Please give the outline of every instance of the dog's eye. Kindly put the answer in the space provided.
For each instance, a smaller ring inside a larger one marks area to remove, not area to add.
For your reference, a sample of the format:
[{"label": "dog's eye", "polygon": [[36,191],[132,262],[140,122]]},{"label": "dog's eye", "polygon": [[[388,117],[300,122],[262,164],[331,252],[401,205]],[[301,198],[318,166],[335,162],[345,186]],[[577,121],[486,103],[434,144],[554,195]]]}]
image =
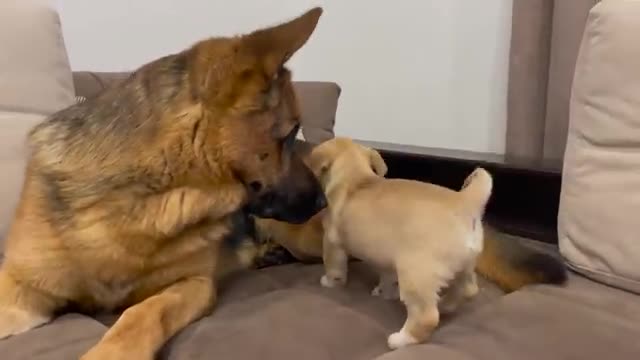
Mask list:
[{"label": "dog's eye", "polygon": [[269,153],[263,153],[259,155],[259,160],[262,161],[266,160],[269,157]]}]

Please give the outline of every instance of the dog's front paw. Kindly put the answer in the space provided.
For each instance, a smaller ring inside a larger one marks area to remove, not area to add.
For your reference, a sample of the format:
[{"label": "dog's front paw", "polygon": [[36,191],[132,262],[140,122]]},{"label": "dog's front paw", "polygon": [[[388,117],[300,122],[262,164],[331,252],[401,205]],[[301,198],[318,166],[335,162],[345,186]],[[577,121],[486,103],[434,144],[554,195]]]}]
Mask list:
[{"label": "dog's front paw", "polygon": [[340,286],[344,286],[346,283],[346,278],[337,276],[333,276],[327,275],[326,274],[322,276],[320,280],[320,284],[324,287],[328,288],[332,288]]},{"label": "dog's front paw", "polygon": [[395,333],[391,334],[388,338],[387,343],[388,341],[388,347],[393,350],[401,348],[410,345],[417,344],[418,340],[414,338],[411,334],[403,329]]}]

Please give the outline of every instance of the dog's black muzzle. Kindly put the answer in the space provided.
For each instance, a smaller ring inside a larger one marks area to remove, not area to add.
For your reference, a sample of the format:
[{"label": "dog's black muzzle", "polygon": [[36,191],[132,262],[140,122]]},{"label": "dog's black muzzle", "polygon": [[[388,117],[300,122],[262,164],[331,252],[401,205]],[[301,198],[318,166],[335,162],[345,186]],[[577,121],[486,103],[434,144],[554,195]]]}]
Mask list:
[{"label": "dog's black muzzle", "polygon": [[327,206],[327,199],[318,180],[298,156],[293,156],[290,171],[277,186],[255,198],[248,204],[247,209],[250,213],[258,217],[264,218],[268,218],[285,222],[297,224],[304,223]]}]

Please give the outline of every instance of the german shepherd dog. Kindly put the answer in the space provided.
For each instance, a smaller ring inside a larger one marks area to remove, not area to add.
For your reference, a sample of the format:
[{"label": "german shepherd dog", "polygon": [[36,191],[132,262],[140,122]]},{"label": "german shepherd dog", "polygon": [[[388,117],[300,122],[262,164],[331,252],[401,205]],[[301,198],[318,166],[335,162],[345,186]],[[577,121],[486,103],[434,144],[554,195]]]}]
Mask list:
[{"label": "german shepherd dog", "polygon": [[24,332],[49,322],[58,314],[71,308],[86,312],[124,309],[119,319],[92,348],[80,358],[85,360],[114,359],[151,360],[166,341],[183,328],[212,310],[216,302],[216,280],[223,269],[219,269],[222,243],[244,212],[289,223],[303,223],[326,206],[327,201],[316,178],[292,150],[299,127],[299,111],[286,62],[312,35],[323,9],[315,7],[294,20],[239,36],[216,37],[201,41],[186,50],[152,61],[97,97],[58,112],[32,129],[27,139],[30,150],[22,192],[6,242],[6,258],[0,269],[0,339]]}]

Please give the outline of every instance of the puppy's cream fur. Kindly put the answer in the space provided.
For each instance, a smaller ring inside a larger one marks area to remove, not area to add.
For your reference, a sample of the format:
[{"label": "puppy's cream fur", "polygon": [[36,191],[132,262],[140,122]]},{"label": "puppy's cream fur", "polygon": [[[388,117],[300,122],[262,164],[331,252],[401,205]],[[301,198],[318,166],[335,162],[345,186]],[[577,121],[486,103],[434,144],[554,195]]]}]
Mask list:
[{"label": "puppy's cream fur", "polygon": [[309,158],[310,167],[321,181],[329,202],[323,221],[325,236],[323,243],[323,259],[326,273],[321,280],[322,286],[331,287],[343,285],[347,282],[347,262],[350,255],[372,265],[379,271],[381,283],[371,293],[392,298],[394,280],[397,276],[399,295],[407,310],[407,318],[403,328],[388,337],[388,347],[397,348],[426,341],[439,322],[440,313],[454,311],[462,301],[475,295],[478,291],[474,269],[476,260],[483,247],[483,231],[482,220],[484,209],[492,191],[492,176],[482,168],[477,168],[466,180],[462,189],[458,191],[428,183],[399,179],[384,179],[387,167],[379,153],[345,138],[336,138],[316,146]]}]

